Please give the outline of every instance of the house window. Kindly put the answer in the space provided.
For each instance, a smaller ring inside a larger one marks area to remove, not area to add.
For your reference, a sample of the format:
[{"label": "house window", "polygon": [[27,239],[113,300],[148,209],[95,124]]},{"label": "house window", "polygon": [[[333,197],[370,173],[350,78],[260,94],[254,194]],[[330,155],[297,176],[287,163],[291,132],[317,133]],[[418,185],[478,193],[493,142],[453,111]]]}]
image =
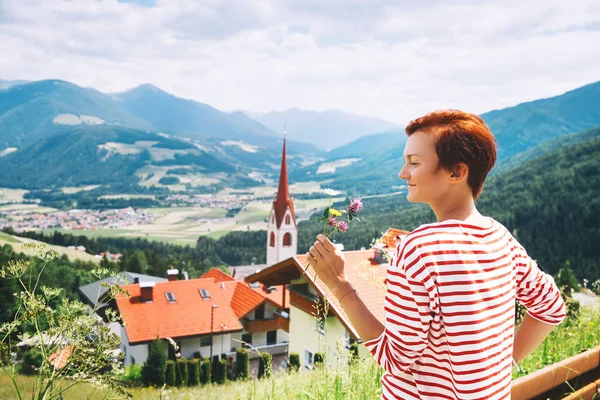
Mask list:
[{"label": "house window", "polygon": [[175,303],[176,301],[174,294],[171,292],[165,292],[165,296],[168,302],[171,303]]},{"label": "house window", "polygon": [[261,305],[255,309],[255,319],[257,320],[266,318],[265,317],[265,305],[263,304]]},{"label": "house window", "polygon": [[314,356],[313,353],[308,350],[305,349],[304,358],[304,366],[309,369],[312,369],[314,363],[313,356]]},{"label": "house window", "polygon": [[248,348],[252,343],[252,334],[250,333],[245,333],[247,334],[242,334],[242,335],[241,339],[243,343],[242,343],[244,347]]},{"label": "house window", "polygon": [[285,220],[285,224],[288,225],[290,224],[291,220],[290,216],[288,215],[286,215]]},{"label": "house window", "polygon": [[201,347],[212,346],[213,339],[212,336],[204,336],[206,337],[201,337],[200,341],[200,345]]},{"label": "house window", "polygon": [[269,243],[270,247],[275,247],[275,237],[274,232],[271,232],[270,237],[270,241]]},{"label": "house window", "polygon": [[290,233],[286,233],[283,238],[283,246],[287,246],[288,247],[292,245],[292,240],[291,235]]},{"label": "house window", "polygon": [[266,344],[268,345],[272,345],[277,343],[277,330],[270,330],[272,331],[267,331],[267,335]]},{"label": "house window", "polygon": [[207,299],[211,297],[210,296],[209,292],[205,289],[199,289],[199,292],[201,296],[203,299]]}]

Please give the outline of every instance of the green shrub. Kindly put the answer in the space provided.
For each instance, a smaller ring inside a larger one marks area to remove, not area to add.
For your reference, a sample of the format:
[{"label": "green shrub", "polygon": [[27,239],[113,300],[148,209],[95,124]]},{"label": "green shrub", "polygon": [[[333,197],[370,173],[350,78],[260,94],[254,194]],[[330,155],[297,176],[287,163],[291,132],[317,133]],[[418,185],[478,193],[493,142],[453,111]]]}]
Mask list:
[{"label": "green shrub", "polygon": [[295,352],[292,352],[289,354],[287,366],[288,371],[289,371],[293,370],[298,371],[300,367],[300,358],[299,353]]},{"label": "green shrub", "polygon": [[236,351],[236,361],[234,374],[234,378],[242,380],[247,379],[250,377],[249,371],[249,357],[247,349],[243,348],[238,348]]},{"label": "green shrub", "polygon": [[180,358],[175,362],[177,363],[176,374],[176,386],[187,386],[188,380],[188,360],[185,358]]},{"label": "green shrub", "polygon": [[216,383],[220,384],[224,384],[227,380],[227,361],[224,359],[220,359],[217,363],[217,372],[218,378],[216,379]]},{"label": "green shrub", "polygon": [[25,375],[33,375],[37,374],[39,369],[42,364],[43,360],[43,355],[41,351],[37,348],[33,348],[24,353],[20,372]]},{"label": "green shrub", "polygon": [[125,367],[124,379],[129,386],[137,386],[141,385],[142,381],[142,368],[143,367],[136,363]]},{"label": "green shrub", "polygon": [[167,360],[166,363],[165,382],[167,385],[172,387],[176,385],[176,365],[174,361],[172,360]]},{"label": "green shrub", "polygon": [[165,382],[166,351],[164,342],[156,339],[149,344],[148,356],[141,369],[142,382],[147,386],[151,385],[162,386]]},{"label": "green shrub", "polygon": [[323,353],[318,352],[314,354],[314,366],[316,367],[324,364],[324,357]]},{"label": "green shrub", "polygon": [[210,382],[211,382],[211,363],[209,359],[207,358],[202,361],[200,371],[200,381],[202,384],[206,384]]},{"label": "green shrub", "polygon": [[188,365],[188,386],[197,386],[200,382],[200,360],[196,358],[189,360]]},{"label": "green shrub", "polygon": [[270,353],[264,352],[262,352],[260,358],[258,373],[258,378],[260,379],[264,377],[270,377],[271,373],[272,361],[272,356]]}]

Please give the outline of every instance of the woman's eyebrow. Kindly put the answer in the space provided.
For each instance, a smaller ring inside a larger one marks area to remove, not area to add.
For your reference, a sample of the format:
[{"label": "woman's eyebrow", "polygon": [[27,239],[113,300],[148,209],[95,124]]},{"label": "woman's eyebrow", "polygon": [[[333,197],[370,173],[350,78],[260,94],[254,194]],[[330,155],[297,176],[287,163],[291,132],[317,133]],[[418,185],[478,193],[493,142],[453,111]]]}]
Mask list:
[{"label": "woman's eyebrow", "polygon": [[419,157],[419,155],[417,154],[408,154],[403,156],[406,158],[407,158],[415,156]]}]

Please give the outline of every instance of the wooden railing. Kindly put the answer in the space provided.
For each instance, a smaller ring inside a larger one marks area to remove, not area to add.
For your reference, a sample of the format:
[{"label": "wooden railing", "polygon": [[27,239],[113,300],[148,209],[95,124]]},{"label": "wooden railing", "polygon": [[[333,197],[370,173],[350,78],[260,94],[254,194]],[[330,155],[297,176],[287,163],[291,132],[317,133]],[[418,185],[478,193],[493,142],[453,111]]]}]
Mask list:
[{"label": "wooden railing", "polygon": [[541,399],[549,399],[588,400],[600,398],[599,390],[600,386],[600,346],[554,364],[515,380],[512,384],[512,400]]}]

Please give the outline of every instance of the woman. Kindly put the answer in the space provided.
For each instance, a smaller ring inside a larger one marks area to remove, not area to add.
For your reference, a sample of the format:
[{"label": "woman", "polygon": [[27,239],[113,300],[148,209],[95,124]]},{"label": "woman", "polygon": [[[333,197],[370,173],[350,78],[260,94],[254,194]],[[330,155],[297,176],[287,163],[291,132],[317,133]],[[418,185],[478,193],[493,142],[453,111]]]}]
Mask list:
[{"label": "woman", "polygon": [[[428,114],[411,122],[405,129],[408,136],[404,151],[405,163],[398,176],[407,182],[409,201],[429,204],[436,216],[437,222],[420,226],[402,240],[388,268],[385,302],[386,321],[383,325],[368,309],[346,278],[344,256],[325,236],[319,235],[307,256],[317,274],[337,298],[368,349],[384,369],[382,399],[510,399],[512,366],[532,352],[565,316],[565,305],[551,276],[543,273],[506,228],[492,218],[481,215],[475,207],[475,201],[481,192],[485,178],[496,161],[496,141],[483,120],[478,116],[455,110],[444,110]],[[527,314],[515,335],[515,299],[526,307]]]}]

